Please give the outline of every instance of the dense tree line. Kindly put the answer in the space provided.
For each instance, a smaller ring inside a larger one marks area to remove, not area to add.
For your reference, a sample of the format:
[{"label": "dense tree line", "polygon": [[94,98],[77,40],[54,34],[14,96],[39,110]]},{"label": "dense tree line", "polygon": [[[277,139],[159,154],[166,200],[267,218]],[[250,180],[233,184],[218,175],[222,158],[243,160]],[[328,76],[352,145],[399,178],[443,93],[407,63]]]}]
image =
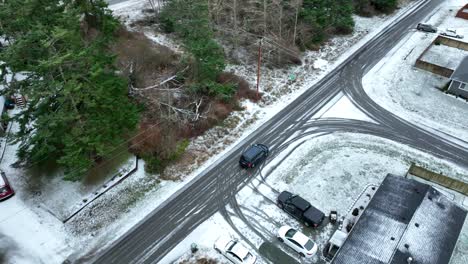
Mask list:
[{"label": "dense tree line", "polygon": [[[19,129],[13,138],[20,143],[18,155],[21,161],[29,165],[38,165],[53,161],[65,168],[65,178],[69,180],[79,180],[95,162],[108,157],[114,148],[125,141],[125,137],[133,131],[138,121],[137,109],[128,98],[126,80],[116,74],[114,55],[109,52],[109,46],[114,39],[114,33],[119,26],[119,22],[113,18],[104,1],[98,0],[57,1],[52,0],[11,0],[0,2],[0,35],[6,40],[0,54],[0,59],[3,63],[1,79],[6,88],[3,92],[7,94],[20,93],[28,98],[28,105],[14,119],[19,122]],[[27,77],[23,80],[7,82],[7,75],[21,73]]]},{"label": "dense tree line", "polygon": [[352,33],[354,26],[354,22],[352,16],[354,10],[352,0],[336,0],[332,1],[322,0],[303,0],[301,10],[299,14],[301,31],[303,33],[299,37],[296,42],[302,48],[312,48],[317,44],[321,44],[330,34],[337,33],[343,34]]},{"label": "dense tree line", "polygon": [[371,16],[379,12],[388,13],[389,13],[395,10],[398,6],[398,0],[353,0],[354,2],[355,12],[358,14],[366,16]]},{"label": "dense tree line", "polygon": [[[352,32],[354,28],[354,22],[352,17],[354,13],[369,16],[382,12],[390,12],[397,7],[398,0],[294,0],[288,1],[280,0],[193,0],[186,2],[187,6],[200,5],[209,10],[202,11],[198,15],[207,15],[216,36],[223,42],[223,46],[228,48],[227,54],[237,60],[246,61],[238,56],[247,53],[253,55],[261,37],[271,41],[263,44],[271,45],[266,59],[279,65],[296,60],[291,59],[291,53],[300,53],[296,50],[316,49],[333,34],[347,34]],[[174,13],[174,7],[180,5],[181,1],[169,0],[163,9],[164,19],[172,18],[177,22],[184,14]],[[185,8],[178,8],[179,12],[184,12]],[[252,55],[249,60],[255,59]]]}]

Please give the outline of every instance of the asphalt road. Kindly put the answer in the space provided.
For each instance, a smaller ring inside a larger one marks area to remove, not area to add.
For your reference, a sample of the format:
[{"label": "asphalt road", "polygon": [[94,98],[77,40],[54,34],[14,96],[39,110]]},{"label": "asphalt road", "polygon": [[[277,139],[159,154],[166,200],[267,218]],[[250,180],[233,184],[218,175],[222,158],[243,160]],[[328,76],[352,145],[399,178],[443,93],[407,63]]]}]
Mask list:
[{"label": "asphalt road", "polygon": [[[208,218],[219,211],[229,220],[224,207],[228,204],[237,209],[235,194],[254,177],[268,177],[268,175],[259,175],[259,168],[254,171],[241,170],[238,165],[238,158],[243,149],[255,142],[261,142],[271,146],[271,156],[277,155],[296,139],[291,137],[300,130],[299,137],[314,134],[341,132],[351,132],[375,135],[408,145],[468,168],[468,150],[438,135],[432,134],[390,113],[372,101],[365,93],[362,87],[362,76],[407,34],[414,29],[416,24],[440,4],[443,0],[432,0],[427,2],[386,29],[353,54],[339,66],[252,134],[245,141],[238,145],[222,159],[211,166],[151,213],[142,221],[109,247],[79,259],[76,263],[92,262],[105,264],[110,263],[156,263],[160,260],[187,235]],[[312,116],[340,92],[344,92],[359,108],[377,123],[352,120],[336,119],[312,120]],[[272,240],[270,236],[258,231],[258,227],[251,227],[253,231],[259,233],[265,241]],[[236,210],[237,215],[242,218],[242,210]]]}]

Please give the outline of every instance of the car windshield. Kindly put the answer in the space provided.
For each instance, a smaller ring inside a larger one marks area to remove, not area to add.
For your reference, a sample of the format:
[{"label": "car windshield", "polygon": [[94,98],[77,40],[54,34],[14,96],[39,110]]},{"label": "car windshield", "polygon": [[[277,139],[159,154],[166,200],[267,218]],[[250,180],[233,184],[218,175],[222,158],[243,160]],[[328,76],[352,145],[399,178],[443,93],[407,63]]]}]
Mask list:
[{"label": "car windshield", "polygon": [[234,241],[230,241],[227,247],[227,251],[231,251],[237,243]]},{"label": "car windshield", "polygon": [[292,238],[297,232],[297,231],[291,228],[291,229],[288,230],[285,235],[286,238]]},{"label": "car windshield", "polygon": [[305,245],[305,247],[304,245],[305,249],[309,251],[310,250],[314,247],[314,243],[309,239]]},{"label": "car windshield", "polygon": [[9,190],[5,187],[7,186],[2,186],[4,187],[0,187],[0,193],[5,193]]}]

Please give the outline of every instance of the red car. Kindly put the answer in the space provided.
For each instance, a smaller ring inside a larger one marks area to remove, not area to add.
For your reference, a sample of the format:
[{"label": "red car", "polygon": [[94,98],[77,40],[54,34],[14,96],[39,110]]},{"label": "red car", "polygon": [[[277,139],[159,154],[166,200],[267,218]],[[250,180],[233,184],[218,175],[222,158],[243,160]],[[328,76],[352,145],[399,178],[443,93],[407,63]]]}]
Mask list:
[{"label": "red car", "polygon": [[4,200],[14,195],[14,192],[9,183],[4,172],[2,171],[0,171],[1,176],[0,179],[0,201]]}]

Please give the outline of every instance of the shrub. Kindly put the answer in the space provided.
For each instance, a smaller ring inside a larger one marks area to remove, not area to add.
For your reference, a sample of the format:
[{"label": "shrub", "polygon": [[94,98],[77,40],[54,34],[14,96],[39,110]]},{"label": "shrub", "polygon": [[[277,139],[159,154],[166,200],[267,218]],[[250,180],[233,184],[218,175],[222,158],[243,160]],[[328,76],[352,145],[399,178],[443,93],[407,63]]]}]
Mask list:
[{"label": "shrub", "polygon": [[385,13],[391,12],[396,9],[398,4],[398,0],[371,0],[371,3],[375,6],[376,10],[383,12],[387,12]]},{"label": "shrub", "polygon": [[164,169],[163,163],[162,162],[156,155],[152,154],[146,154],[141,156],[142,158],[145,162],[145,171],[149,173],[162,173]]}]

